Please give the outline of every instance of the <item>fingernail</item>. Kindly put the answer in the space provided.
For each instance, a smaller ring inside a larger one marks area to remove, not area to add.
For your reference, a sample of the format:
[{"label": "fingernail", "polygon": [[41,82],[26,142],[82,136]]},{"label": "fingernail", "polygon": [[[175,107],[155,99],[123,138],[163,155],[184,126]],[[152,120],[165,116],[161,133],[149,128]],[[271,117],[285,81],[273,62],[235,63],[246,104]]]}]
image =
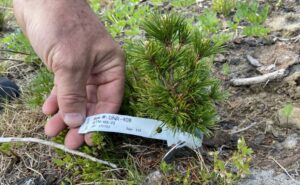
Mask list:
[{"label": "fingernail", "polygon": [[68,126],[73,127],[77,127],[81,125],[84,121],[85,120],[85,116],[79,113],[66,113],[64,116],[64,121]]}]

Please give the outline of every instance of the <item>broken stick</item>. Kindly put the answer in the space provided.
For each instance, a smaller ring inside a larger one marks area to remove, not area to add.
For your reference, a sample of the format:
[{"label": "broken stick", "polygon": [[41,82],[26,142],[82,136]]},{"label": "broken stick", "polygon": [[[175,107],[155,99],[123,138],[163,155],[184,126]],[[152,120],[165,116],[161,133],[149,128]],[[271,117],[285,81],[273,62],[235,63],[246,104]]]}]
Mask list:
[{"label": "broken stick", "polygon": [[67,148],[63,145],[59,144],[53,142],[35,138],[28,138],[10,137],[0,137],[0,143],[20,142],[26,142],[37,143],[60,149],[68,153],[82,157],[90,160],[94,162],[95,162],[109,166],[113,168],[117,168],[117,166],[115,164],[102,160],[96,158],[79,151],[73,150]]},{"label": "broken stick", "polygon": [[281,78],[285,76],[285,69],[281,69],[270,73],[259,76],[247,78],[238,78],[230,80],[231,84],[235,86],[252,85],[266,82],[277,79]]},{"label": "broken stick", "polygon": [[291,178],[295,183],[296,181],[288,172],[275,158],[271,157],[272,160],[285,172],[287,176]]}]

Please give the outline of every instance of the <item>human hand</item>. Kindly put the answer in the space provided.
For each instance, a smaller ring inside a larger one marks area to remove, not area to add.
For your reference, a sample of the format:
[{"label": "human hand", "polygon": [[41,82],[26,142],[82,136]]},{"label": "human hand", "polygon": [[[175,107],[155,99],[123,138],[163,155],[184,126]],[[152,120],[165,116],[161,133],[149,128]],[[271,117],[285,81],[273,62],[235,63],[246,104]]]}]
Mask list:
[{"label": "human hand", "polygon": [[78,134],[78,128],[84,121],[86,116],[102,113],[115,113],[119,110],[123,96],[124,86],[124,58],[123,53],[118,44],[114,42],[98,19],[93,13],[85,0],[14,0],[14,9],[17,20],[22,30],[29,40],[35,51],[49,70],[54,73],[54,86],[51,93],[43,105],[43,112],[48,115],[53,115],[45,126],[45,133],[50,137],[55,136],[67,127],[70,127],[65,139],[66,148],[76,149],[85,142],[91,144],[90,136]]}]

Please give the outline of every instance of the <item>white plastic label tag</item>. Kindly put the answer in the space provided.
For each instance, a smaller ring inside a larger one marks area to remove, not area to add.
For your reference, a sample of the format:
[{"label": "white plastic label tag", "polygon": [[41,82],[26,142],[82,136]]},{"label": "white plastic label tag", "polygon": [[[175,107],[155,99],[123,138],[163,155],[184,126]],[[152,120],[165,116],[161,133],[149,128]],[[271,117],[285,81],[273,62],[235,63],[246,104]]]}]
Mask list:
[{"label": "white plastic label tag", "polygon": [[[199,148],[202,144],[202,137],[196,137],[191,134],[184,132],[179,131],[175,132],[171,129],[163,125],[162,121],[159,121],[152,119],[143,118],[128,116],[113,114],[100,114],[96,115],[87,117],[86,121],[82,124],[79,130],[79,134],[85,134],[91,132],[99,131],[104,132],[110,132],[127,134],[139,136],[154,139],[163,140],[167,141],[168,146],[179,143],[180,142],[184,142],[184,146],[194,149]],[[161,132],[157,132],[158,128]]]}]

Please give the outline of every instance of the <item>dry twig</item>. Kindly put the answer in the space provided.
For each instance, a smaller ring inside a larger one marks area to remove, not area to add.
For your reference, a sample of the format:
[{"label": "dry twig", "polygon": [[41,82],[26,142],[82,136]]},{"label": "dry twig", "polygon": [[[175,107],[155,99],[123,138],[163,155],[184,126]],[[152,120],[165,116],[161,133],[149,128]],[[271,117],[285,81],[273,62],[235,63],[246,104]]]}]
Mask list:
[{"label": "dry twig", "polygon": [[290,38],[285,38],[275,37],[275,42],[276,40],[283,41],[292,41],[296,43],[297,42],[300,40],[300,35]]},{"label": "dry twig", "polygon": [[21,52],[13,50],[5,49],[0,49],[1,52],[8,52],[18,54],[27,55],[31,55],[29,53]]},{"label": "dry twig", "polygon": [[15,59],[4,58],[0,58],[0,61],[8,61],[19,62],[24,63],[24,61]]},{"label": "dry twig", "polygon": [[35,138],[27,138],[9,137],[0,137],[0,143],[20,142],[26,142],[37,143],[60,149],[64,151],[65,152],[85,158],[95,162],[109,166],[113,168],[117,168],[117,166],[115,164],[102,160],[96,158],[79,151],[73,150],[67,148],[63,145],[59,144],[53,142]]},{"label": "dry twig", "polygon": [[254,122],[253,123],[246,127],[238,130],[233,130],[229,133],[232,135],[245,131],[249,129],[257,124],[258,123]]},{"label": "dry twig", "polygon": [[239,78],[233,79],[230,81],[232,85],[237,86],[250,85],[262,83],[267,82],[272,80],[281,78],[285,76],[285,69],[282,69],[266,74],[254,77],[246,78]]},{"label": "dry twig", "polygon": [[296,181],[288,172],[275,158],[271,157],[272,160],[283,170],[284,170],[285,173],[294,181]]}]

